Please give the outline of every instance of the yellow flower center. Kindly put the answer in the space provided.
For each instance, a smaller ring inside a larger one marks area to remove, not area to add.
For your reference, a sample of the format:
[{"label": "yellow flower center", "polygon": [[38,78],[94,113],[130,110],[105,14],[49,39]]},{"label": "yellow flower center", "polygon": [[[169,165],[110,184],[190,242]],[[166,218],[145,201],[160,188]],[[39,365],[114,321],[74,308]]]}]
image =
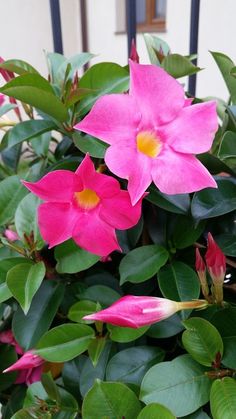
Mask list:
[{"label": "yellow flower center", "polygon": [[160,140],[153,131],[141,131],[137,136],[136,138],[138,151],[141,152],[149,157],[155,158],[160,152],[162,147],[162,144]]},{"label": "yellow flower center", "polygon": [[77,204],[82,208],[88,210],[90,210],[96,207],[100,201],[100,199],[96,192],[91,189],[84,189],[83,191],[79,192],[75,192],[74,194]]}]

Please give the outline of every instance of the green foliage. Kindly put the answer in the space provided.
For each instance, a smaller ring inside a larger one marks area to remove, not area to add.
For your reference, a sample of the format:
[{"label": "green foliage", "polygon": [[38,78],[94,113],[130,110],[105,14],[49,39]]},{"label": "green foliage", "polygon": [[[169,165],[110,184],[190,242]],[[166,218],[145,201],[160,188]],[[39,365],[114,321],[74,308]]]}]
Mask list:
[{"label": "green foliage", "polygon": [[234,379],[226,377],[221,380],[217,380],[213,383],[210,396],[211,412],[212,410],[213,419],[219,419],[223,418],[225,419],[229,419],[233,418],[235,414],[236,404],[236,383]]}]

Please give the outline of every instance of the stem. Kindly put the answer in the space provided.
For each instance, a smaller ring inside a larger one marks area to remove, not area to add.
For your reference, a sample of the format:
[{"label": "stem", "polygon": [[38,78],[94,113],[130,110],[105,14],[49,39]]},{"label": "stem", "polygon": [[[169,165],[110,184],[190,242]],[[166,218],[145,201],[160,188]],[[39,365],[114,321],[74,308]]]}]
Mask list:
[{"label": "stem", "polygon": [[209,304],[208,301],[204,300],[191,300],[193,301],[188,301],[178,302],[178,310],[193,309],[199,309],[208,307]]}]

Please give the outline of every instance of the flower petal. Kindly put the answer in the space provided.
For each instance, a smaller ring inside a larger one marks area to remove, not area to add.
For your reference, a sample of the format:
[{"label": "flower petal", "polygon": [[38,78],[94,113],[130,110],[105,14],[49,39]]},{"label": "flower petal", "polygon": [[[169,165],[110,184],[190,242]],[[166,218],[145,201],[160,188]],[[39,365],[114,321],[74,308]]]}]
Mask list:
[{"label": "flower petal", "polygon": [[68,170],[57,170],[52,172],[51,172],[46,175],[38,181],[34,183],[23,181],[22,182],[29,190],[40,198],[49,202],[70,202],[72,198],[74,190],[75,174]]},{"label": "flower petal", "polygon": [[162,153],[158,156],[152,169],[152,179],[161,192],[168,194],[188,193],[200,190],[209,187],[217,187],[216,182],[204,166],[194,156],[186,154],[178,153],[166,146]]},{"label": "flower petal", "polygon": [[137,107],[135,100],[126,94],[112,94],[110,95],[106,95],[97,100],[90,112],[83,120],[74,126],[74,128],[99,138],[109,144],[113,144],[125,138],[128,139],[135,135],[136,129],[141,119],[141,115]]},{"label": "flower petal", "polygon": [[74,225],[76,220],[79,215],[79,209],[75,209],[71,204],[67,203],[44,203],[39,206],[38,211],[38,221],[41,234],[44,240],[49,244],[49,248],[53,247],[67,240],[72,237],[72,233]]},{"label": "flower petal", "polygon": [[106,197],[110,197],[120,192],[120,187],[119,183],[115,178],[96,172],[94,165],[91,159],[88,154],[87,154],[80,165],[76,171],[76,176],[80,178],[82,182],[84,188],[92,189],[97,193],[100,198]]},{"label": "flower petal", "polygon": [[103,220],[112,226],[117,229],[123,230],[124,229],[128,229],[136,225],[141,215],[141,204],[142,200],[140,199],[136,205],[132,206],[129,194],[127,191],[120,191],[120,193],[110,199],[103,199],[101,205],[99,214]]},{"label": "flower petal", "polygon": [[159,131],[161,137],[178,152],[194,154],[202,153],[208,151],[211,147],[214,137],[214,135],[218,127],[216,108],[216,103],[213,101],[205,103],[202,103],[190,106],[184,107],[176,119],[175,119],[170,123],[161,127]]},{"label": "flower petal", "polygon": [[115,229],[99,218],[97,211],[90,211],[90,213],[85,213],[81,214],[74,227],[72,237],[77,244],[82,248],[90,252],[100,256],[106,256],[110,253],[115,250],[121,250],[116,237],[115,233]]},{"label": "flower petal", "polygon": [[24,353],[22,357],[21,357],[13,364],[2,372],[8,372],[18,370],[23,370],[25,369],[37,367],[41,365],[45,362],[41,357],[35,354],[31,351],[28,351]]},{"label": "flower petal", "polygon": [[134,98],[136,101],[142,114],[142,123],[146,126],[150,126],[150,122],[154,126],[168,122],[175,118],[185,103],[184,91],[179,82],[169,75],[166,71],[159,67],[152,65],[140,65],[130,60],[130,96]]}]

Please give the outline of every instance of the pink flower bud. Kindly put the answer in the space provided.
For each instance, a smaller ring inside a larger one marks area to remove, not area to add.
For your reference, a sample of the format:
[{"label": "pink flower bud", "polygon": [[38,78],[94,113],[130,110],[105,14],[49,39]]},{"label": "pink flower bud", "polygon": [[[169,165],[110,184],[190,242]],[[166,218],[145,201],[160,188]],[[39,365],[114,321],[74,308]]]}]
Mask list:
[{"label": "pink flower bud", "polygon": [[17,370],[21,370],[34,368],[39,366],[43,364],[45,361],[39,356],[33,353],[33,351],[28,351],[24,353],[22,357],[17,360],[19,361],[17,361],[9,367],[3,371],[4,373],[13,371]]},{"label": "pink flower bud", "polygon": [[168,318],[179,310],[187,308],[207,307],[208,303],[204,300],[200,300],[191,302],[177,302],[162,298],[141,296],[133,296],[129,295],[124,297],[123,297],[117,301],[108,308],[84,317],[82,318],[85,320],[91,320],[100,321],[123,327],[137,328],[155,323]]},{"label": "pink flower bud", "polygon": [[135,62],[138,63],[139,63],[139,56],[137,52],[136,45],[134,39],[132,39],[131,48],[130,55],[130,59]]},{"label": "pink flower bud", "polygon": [[15,339],[15,338],[11,330],[7,330],[0,333],[0,343],[5,343],[10,345],[15,346],[15,349],[18,354],[23,354],[23,350],[22,349],[19,345]]},{"label": "pink flower bud", "polygon": [[200,249],[196,248],[196,259],[195,266],[199,279],[201,286],[202,292],[205,298],[209,300],[208,295],[209,297],[209,289],[207,280],[206,275],[206,266],[204,261],[200,254],[199,250]]},{"label": "pink flower bud", "polygon": [[8,240],[13,242],[14,241],[19,240],[19,238],[18,234],[14,231],[10,229],[6,229],[4,233],[5,236]]},{"label": "pink flower bud", "polygon": [[226,270],[226,260],[225,256],[214,240],[211,234],[212,233],[208,233],[208,244],[207,251],[205,257],[207,266],[210,276],[211,276],[214,283],[216,282],[219,284],[223,284]]}]

